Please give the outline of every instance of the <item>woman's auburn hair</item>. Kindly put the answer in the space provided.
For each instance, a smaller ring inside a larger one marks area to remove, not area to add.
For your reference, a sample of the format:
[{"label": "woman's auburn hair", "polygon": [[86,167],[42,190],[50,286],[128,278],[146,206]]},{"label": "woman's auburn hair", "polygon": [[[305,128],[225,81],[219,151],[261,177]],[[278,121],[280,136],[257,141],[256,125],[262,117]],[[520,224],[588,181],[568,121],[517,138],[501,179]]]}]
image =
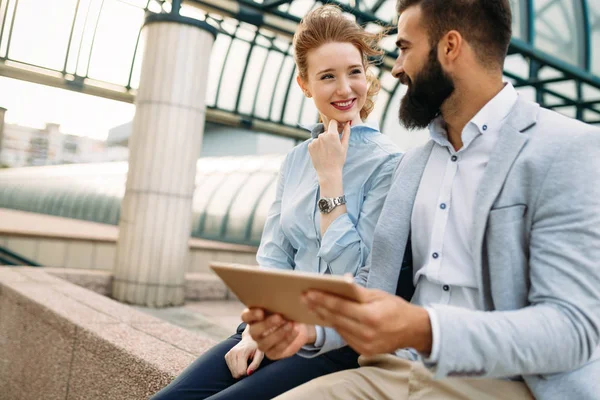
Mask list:
[{"label": "woman's auburn hair", "polygon": [[309,51],[331,42],[351,43],[360,51],[368,85],[367,99],[360,113],[361,120],[365,120],[374,108],[374,99],[380,89],[380,82],[369,68],[373,63],[372,59],[380,59],[384,53],[377,45],[388,29],[384,29],[379,33],[370,33],[353,21],[343,15],[342,11],[339,7],[331,5],[325,5],[317,8],[307,14],[300,23],[293,39],[294,56],[300,78],[307,82],[307,72],[308,68],[307,55]]}]

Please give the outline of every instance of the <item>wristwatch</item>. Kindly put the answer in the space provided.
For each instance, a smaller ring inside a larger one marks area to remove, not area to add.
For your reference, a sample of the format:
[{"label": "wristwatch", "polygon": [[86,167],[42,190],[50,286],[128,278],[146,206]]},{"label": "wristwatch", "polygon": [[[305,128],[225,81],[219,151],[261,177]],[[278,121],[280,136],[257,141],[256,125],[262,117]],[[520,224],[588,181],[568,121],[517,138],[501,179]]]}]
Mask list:
[{"label": "wristwatch", "polygon": [[323,198],[319,199],[318,204],[319,209],[321,213],[327,214],[331,212],[334,208],[340,205],[346,204],[346,199],[344,194],[342,196],[330,198]]}]

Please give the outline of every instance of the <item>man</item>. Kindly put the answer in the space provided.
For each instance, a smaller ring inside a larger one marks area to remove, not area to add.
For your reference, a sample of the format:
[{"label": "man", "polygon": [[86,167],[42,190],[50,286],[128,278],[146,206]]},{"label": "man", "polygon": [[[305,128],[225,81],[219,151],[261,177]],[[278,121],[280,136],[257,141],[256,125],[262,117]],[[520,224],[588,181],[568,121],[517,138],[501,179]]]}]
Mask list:
[{"label": "man", "polygon": [[600,142],[600,131],[519,98],[512,85],[502,83],[502,69],[511,35],[511,15],[508,0],[398,0],[398,40],[399,56],[391,73],[409,87],[400,107],[399,117],[407,128],[430,127],[431,141],[403,156],[376,229],[370,260],[358,276],[363,302],[355,303],[321,292],[309,292],[303,298],[313,311],[334,326],[335,330],[286,322],[278,314],[265,318],[263,310],[246,310],[242,318],[251,325],[250,332],[269,358],[282,358],[298,352],[309,357],[348,344],[362,355],[360,369],[324,376],[283,395],[281,399],[325,398],[358,399],[600,399]]}]

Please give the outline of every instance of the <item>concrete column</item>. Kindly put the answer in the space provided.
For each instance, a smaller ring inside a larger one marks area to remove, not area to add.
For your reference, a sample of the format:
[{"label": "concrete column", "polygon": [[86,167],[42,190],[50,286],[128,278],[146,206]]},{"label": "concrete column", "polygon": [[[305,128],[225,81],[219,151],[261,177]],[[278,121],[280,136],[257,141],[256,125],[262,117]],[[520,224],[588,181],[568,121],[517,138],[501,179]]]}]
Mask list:
[{"label": "concrete column", "polygon": [[129,143],[130,155],[126,190],[120,214],[119,233],[112,295],[117,300],[134,304],[156,307],[179,305],[184,302],[184,276],[189,258],[188,241],[191,233],[192,199],[195,185],[196,163],[200,152],[205,120],[205,97],[211,49],[216,36],[216,30],[204,22],[179,16],[178,8],[171,14],[153,14],[148,16],[143,29],[146,41],[132,133]]}]

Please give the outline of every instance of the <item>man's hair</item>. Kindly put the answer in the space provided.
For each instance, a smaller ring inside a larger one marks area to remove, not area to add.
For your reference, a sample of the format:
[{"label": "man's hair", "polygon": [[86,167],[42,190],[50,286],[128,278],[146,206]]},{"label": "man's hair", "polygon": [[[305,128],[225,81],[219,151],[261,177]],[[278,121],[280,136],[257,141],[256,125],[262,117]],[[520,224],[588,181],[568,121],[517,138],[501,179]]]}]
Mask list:
[{"label": "man's hair", "polygon": [[399,14],[413,6],[420,6],[422,11],[422,17],[428,33],[431,45],[436,45],[445,34],[452,30],[458,31],[473,48],[481,64],[497,63],[502,69],[512,34],[512,15],[509,0],[397,0],[397,10]]}]

